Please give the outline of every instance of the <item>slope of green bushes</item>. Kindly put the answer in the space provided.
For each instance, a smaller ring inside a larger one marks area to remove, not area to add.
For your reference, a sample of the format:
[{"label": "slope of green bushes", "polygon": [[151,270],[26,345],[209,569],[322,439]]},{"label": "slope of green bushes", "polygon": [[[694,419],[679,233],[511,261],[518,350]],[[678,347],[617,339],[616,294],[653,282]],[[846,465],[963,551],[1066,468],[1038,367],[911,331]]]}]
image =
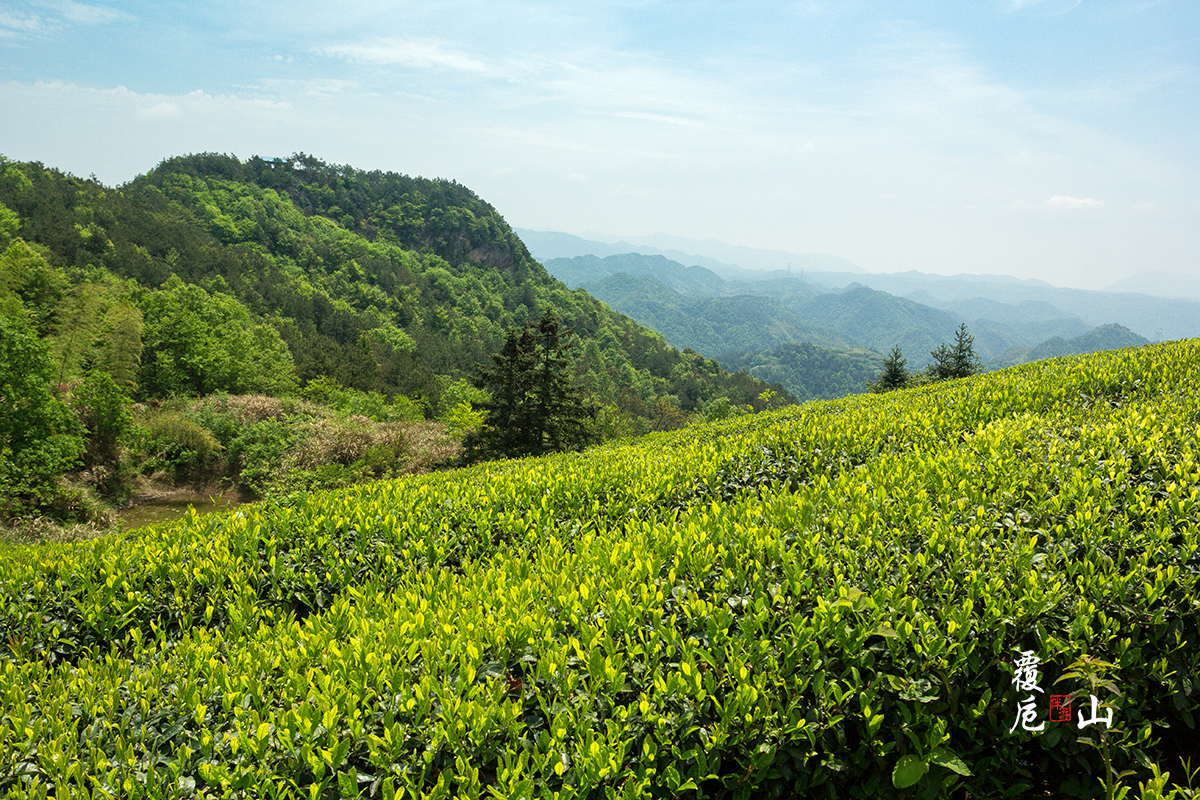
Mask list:
[{"label": "slope of green bushes", "polygon": [[[0,558],[0,795],[149,797],[932,797],[1103,796],[1101,780],[1127,769],[1126,788],[1152,779],[1152,767],[1181,778],[1180,757],[1197,751],[1200,523],[1200,342],[1190,341],[1037,363],[957,382],[797,407],[570,454],[390,480],[326,494],[300,494],[225,516],[206,516],[73,546],[5,547]],[[1014,664],[1027,650],[1039,657],[1038,734],[1018,727]],[[1114,710],[1113,728],[1046,721],[1050,695],[1077,692],[1075,711],[1090,711],[1090,694]]]}]

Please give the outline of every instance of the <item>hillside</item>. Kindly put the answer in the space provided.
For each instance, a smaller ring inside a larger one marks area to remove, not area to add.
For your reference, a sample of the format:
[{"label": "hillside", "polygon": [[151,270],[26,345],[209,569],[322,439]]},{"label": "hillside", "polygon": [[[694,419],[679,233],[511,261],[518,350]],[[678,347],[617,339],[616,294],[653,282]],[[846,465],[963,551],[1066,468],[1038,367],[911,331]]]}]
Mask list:
[{"label": "hillside", "polygon": [[[126,797],[406,797],[647,798],[859,796],[1100,797],[1102,777],[1150,798],[1184,782],[1181,758],[1195,756],[1200,672],[1200,454],[1194,432],[1200,413],[1200,342],[1188,341],[1053,360],[917,389],[815,403],[564,455],[512,461],[319,493],[73,546],[0,547],[0,789],[12,798],[97,792]],[[1070,694],[1083,725],[1050,717],[1053,693]]]},{"label": "hillside", "polygon": [[[282,160],[204,154],[171,159],[116,190],[31,163],[0,162],[0,203],[17,214],[16,242],[6,255],[4,291],[17,300],[60,355],[64,379],[75,378],[106,353],[102,317],[114,308],[131,307],[146,324],[137,389],[140,398],[213,392],[278,391],[325,376],[355,389],[407,396],[438,415],[446,386],[469,376],[500,347],[504,331],[549,307],[578,337],[574,369],[596,400],[629,417],[653,418],[655,404],[678,402],[687,413],[720,399],[739,405],[754,404],[766,385],[724,372],[712,361],[671,348],[659,335],[555,280],[537,263],[495,209],[461,184],[326,164],[302,153]],[[226,375],[201,374],[216,350],[228,364],[261,347],[274,348],[280,372],[264,387],[230,366]],[[240,330],[251,330],[258,343],[222,341]]]},{"label": "hillside", "polygon": [[721,297],[685,295],[665,285],[658,279],[649,275],[634,277],[619,272],[595,282],[582,284],[582,289],[642,324],[660,333],[674,346],[693,349],[709,357],[720,358],[727,352],[769,349],[784,342],[811,341],[825,346],[846,347],[845,341],[837,335],[805,323],[803,319],[780,300],[772,297],[735,296]]},{"label": "hillside", "polygon": [[789,342],[765,351],[726,354],[721,361],[730,369],[744,370],[751,375],[773,383],[777,382],[801,401],[833,399],[866,392],[868,383],[877,379],[884,368],[884,357],[871,350],[822,347],[808,342]]},{"label": "hillside", "polygon": [[1151,343],[1147,339],[1134,333],[1123,326],[1116,323],[1097,327],[1080,335],[1067,339],[1060,336],[1053,336],[1033,347],[1013,347],[993,359],[988,367],[999,368],[1020,363],[1065,355],[1083,354],[1127,347],[1137,347]]},{"label": "hillside", "polygon": [[[797,280],[825,291],[839,291],[857,284],[952,313],[978,333],[992,327],[1002,340],[988,357],[993,357],[1008,346],[1033,345],[1053,336],[1070,338],[1096,326],[1118,323],[1151,341],[1200,337],[1200,301],[1188,299],[1193,279],[1150,271],[1138,274],[1146,279],[1139,285],[1135,277],[1099,291],[1058,287],[1038,279],[1021,279],[1006,275],[940,275],[909,271],[901,273],[868,273],[843,259],[829,256],[780,253],[733,247],[717,242],[677,240],[666,237],[628,238],[637,241],[601,242],[559,233],[522,231],[535,258],[544,260],[581,256],[638,253],[664,256],[682,264],[699,265],[729,281],[752,284],[767,280]],[[1043,331],[1023,330],[1028,322],[1050,323]],[[664,250],[647,244],[675,245],[676,249]],[[986,313],[978,313],[981,302],[991,307]],[[744,287],[737,293],[756,294]]]}]

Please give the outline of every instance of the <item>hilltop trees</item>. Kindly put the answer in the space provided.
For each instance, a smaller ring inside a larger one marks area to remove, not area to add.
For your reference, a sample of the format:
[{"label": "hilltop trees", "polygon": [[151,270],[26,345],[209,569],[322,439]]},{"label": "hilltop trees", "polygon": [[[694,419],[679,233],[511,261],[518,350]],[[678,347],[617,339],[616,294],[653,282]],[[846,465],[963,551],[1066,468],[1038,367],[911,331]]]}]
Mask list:
[{"label": "hilltop trees", "polygon": [[567,353],[571,347],[570,334],[560,332],[557,317],[548,308],[537,323],[527,321],[522,328],[509,330],[501,351],[493,357],[494,365],[481,369],[475,385],[490,392],[490,399],[478,404],[486,413],[482,429],[466,438],[468,460],[535,455],[564,450],[580,449],[592,441],[597,407],[583,399],[580,389],[572,381]]},{"label": "hilltop trees", "polygon": [[903,355],[900,347],[895,345],[885,361],[882,372],[877,380],[868,384],[871,391],[879,393],[905,388],[909,384],[911,377],[906,366],[907,360]]},{"label": "hilltop trees", "polygon": [[884,363],[883,370],[877,379],[866,384],[872,392],[881,393],[918,384],[930,380],[946,380],[970,376],[983,372],[981,362],[973,347],[973,336],[969,334],[967,327],[964,322],[956,331],[953,347],[942,342],[931,354],[933,361],[923,373],[911,374],[906,367],[907,361],[899,347],[894,347]]},{"label": "hilltop trees", "polygon": [[974,337],[968,333],[967,324],[961,323],[955,334],[955,341],[952,347],[943,343],[930,354],[934,360],[928,369],[929,376],[936,380],[943,380],[966,377],[983,372],[982,364],[973,347]]}]

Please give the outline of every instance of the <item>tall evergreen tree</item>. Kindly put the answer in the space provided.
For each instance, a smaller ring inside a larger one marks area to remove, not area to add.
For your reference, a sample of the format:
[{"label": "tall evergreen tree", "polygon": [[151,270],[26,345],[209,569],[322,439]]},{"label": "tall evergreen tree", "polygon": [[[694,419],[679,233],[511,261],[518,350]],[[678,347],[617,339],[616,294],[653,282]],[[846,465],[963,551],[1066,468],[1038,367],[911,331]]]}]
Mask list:
[{"label": "tall evergreen tree", "polygon": [[593,423],[598,409],[583,399],[580,389],[572,380],[567,354],[571,347],[570,334],[560,332],[557,317],[548,309],[537,324],[527,321],[522,328],[509,330],[501,351],[493,357],[494,365],[481,369],[475,385],[490,392],[491,400],[477,404],[487,415],[480,431],[466,438],[468,460],[535,455],[564,450],[581,449],[593,440]]},{"label": "tall evergreen tree", "polygon": [[962,323],[955,333],[955,342],[952,347],[944,343],[940,344],[931,354],[933,361],[928,368],[929,375],[936,380],[943,380],[966,377],[983,372],[982,364],[973,347],[973,336],[969,334],[966,324]]},{"label": "tall evergreen tree", "polygon": [[969,334],[966,324],[962,323],[956,332],[953,350],[953,359],[954,377],[966,377],[977,374],[983,371],[981,360],[975,352],[973,346],[973,336]]},{"label": "tall evergreen tree", "polygon": [[910,376],[906,366],[907,360],[903,355],[900,346],[895,346],[885,360],[883,370],[878,379],[869,385],[872,391],[879,392],[885,392],[903,388],[909,384]]}]

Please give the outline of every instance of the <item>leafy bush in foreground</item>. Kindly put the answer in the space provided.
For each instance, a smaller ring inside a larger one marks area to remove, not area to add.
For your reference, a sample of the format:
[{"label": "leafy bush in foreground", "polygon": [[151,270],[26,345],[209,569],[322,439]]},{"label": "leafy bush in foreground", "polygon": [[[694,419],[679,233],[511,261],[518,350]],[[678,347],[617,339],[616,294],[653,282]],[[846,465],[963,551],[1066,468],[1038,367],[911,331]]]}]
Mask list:
[{"label": "leafy bush in foreground", "polygon": [[[1196,751],[1200,464],[1194,433],[1200,420],[1200,342],[1185,342],[1028,365],[950,384],[799,407],[571,454],[387,481],[327,494],[302,494],[223,517],[203,517],[85,544],[5,548],[0,562],[0,791],[15,797],[87,792],[134,797],[857,797],[1098,795],[1111,767],[1149,781],[1153,769],[1180,777],[1178,758]],[[1113,729],[1047,722],[1040,734],[1013,728],[1019,706],[1013,671],[1026,651],[1040,658],[1038,681],[1045,694],[1090,691],[1115,708]]]}]

